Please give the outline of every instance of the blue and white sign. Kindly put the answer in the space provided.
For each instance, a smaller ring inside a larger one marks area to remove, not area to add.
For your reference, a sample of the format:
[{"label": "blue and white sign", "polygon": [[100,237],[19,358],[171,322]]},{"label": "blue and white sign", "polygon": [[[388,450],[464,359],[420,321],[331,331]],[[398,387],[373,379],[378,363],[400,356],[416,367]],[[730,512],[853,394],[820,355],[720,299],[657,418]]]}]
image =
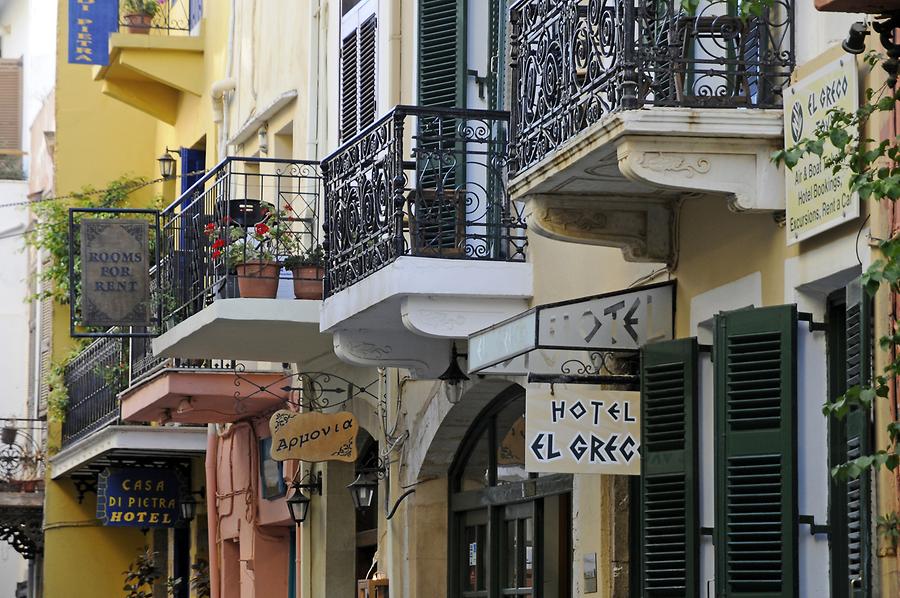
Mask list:
[{"label": "blue and white sign", "polygon": [[118,30],[118,0],[69,0],[69,20],[68,24],[69,38],[68,62],[72,64],[97,65],[107,65],[109,61],[109,35]]}]

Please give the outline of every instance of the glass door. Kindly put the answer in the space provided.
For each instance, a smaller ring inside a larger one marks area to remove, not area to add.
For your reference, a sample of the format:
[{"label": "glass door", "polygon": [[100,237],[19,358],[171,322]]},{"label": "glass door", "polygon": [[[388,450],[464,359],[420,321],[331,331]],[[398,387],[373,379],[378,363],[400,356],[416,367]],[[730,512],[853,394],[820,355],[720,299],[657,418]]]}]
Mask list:
[{"label": "glass door", "polygon": [[487,598],[488,594],[488,525],[489,519],[487,510],[466,512],[462,517],[462,535],[460,562],[465,563],[461,570],[463,578],[460,582],[463,598]]},{"label": "glass door", "polygon": [[538,502],[527,503],[507,506],[503,509],[504,514],[501,540],[502,546],[500,553],[502,575],[500,592],[502,596],[524,596],[530,598],[534,596],[536,566],[534,561],[537,554],[535,531],[535,512]]}]

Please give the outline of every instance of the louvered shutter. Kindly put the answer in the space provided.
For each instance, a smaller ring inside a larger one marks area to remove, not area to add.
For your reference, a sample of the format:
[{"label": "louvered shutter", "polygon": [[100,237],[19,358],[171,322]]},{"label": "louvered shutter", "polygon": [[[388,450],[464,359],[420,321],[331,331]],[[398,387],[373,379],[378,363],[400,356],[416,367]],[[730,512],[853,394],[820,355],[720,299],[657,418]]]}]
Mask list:
[{"label": "louvered shutter", "polygon": [[[52,333],[53,299],[48,297],[40,299],[40,306],[38,340],[40,351],[39,375],[38,410],[40,418],[47,415],[49,389],[48,378],[52,365]],[[51,285],[50,281],[40,281],[40,291],[42,295],[48,291]],[[50,263],[48,259],[43,263],[42,272],[50,267]]]},{"label": "louvered shutter", "polygon": [[731,312],[717,316],[715,348],[716,392],[715,433],[716,513],[715,524],[717,596],[789,597],[797,594],[798,580],[796,448],[796,395],[797,311],[794,305]]},{"label": "louvered shutter", "polygon": [[377,110],[377,24],[376,15],[371,15],[343,38],[341,46],[341,59],[340,136],[343,141],[348,140],[374,122]]},{"label": "louvered shutter", "polygon": [[640,516],[641,578],[642,595],[650,598],[699,596],[699,546],[698,383],[698,347],[696,339],[683,339],[645,345],[641,352],[641,479]]},{"label": "louvered shutter", "polygon": [[21,144],[22,128],[21,124],[22,114],[22,64],[20,60],[0,59],[0,178],[19,178],[21,174]]},{"label": "louvered shutter", "polygon": [[[457,130],[462,121],[456,118],[424,116],[417,122],[417,162],[418,188],[414,201],[414,217],[410,220],[414,255],[455,254],[462,252],[465,234],[464,185],[464,160]],[[465,69],[466,49],[464,0],[420,0],[419,7],[418,75],[418,104],[426,107],[452,109],[465,107]]]},{"label": "louvered shutter", "polygon": [[[869,549],[871,544],[870,524],[871,476],[867,473],[855,479],[847,480],[843,488],[846,493],[846,526],[848,582],[851,597],[869,596],[871,584]],[[871,383],[872,354],[870,302],[858,282],[847,287],[846,338],[846,387],[866,386]],[[852,460],[871,452],[869,428],[870,409],[854,408],[846,417],[846,460]]]}]

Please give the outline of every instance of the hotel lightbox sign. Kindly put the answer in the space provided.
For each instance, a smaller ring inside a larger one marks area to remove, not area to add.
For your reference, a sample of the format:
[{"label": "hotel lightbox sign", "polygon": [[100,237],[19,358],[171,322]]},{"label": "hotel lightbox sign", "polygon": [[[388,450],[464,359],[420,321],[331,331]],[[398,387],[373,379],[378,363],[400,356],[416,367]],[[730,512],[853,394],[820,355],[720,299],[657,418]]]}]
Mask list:
[{"label": "hotel lightbox sign", "polygon": [[601,390],[596,385],[562,384],[529,384],[526,391],[525,444],[526,471],[540,473],[568,473],[640,475],[640,394],[636,392]]},{"label": "hotel lightbox sign", "polygon": [[[804,155],[792,169],[786,171],[786,232],[788,245],[797,243],[859,216],[859,204],[858,195],[849,191],[849,180],[851,173],[847,167],[835,171],[824,162],[838,150],[826,139],[822,157],[812,154]],[[858,74],[856,60],[851,56],[845,55],[839,59],[829,63],[784,90],[784,123],[786,148],[791,148],[802,140],[814,138],[817,128],[829,121],[829,110],[840,109],[853,114],[859,107]],[[849,143],[858,136],[856,132],[847,130]]]},{"label": "hotel lightbox sign", "polygon": [[149,227],[147,221],[135,219],[84,219],[81,223],[82,324],[86,326],[148,326],[150,322],[149,247]]},{"label": "hotel lightbox sign", "polygon": [[108,468],[101,472],[98,479],[97,502],[97,518],[106,526],[133,527],[173,527],[177,521],[179,512],[180,482],[178,475],[172,470],[149,468]]},{"label": "hotel lightbox sign", "polygon": [[[674,281],[657,284],[551,304],[538,306],[500,323],[470,335],[468,351],[469,373],[479,373],[499,365],[506,365],[521,369],[526,363],[519,357],[539,350],[582,351],[636,351],[647,342],[672,339],[674,319]],[[560,355],[553,360],[565,362]]]}]

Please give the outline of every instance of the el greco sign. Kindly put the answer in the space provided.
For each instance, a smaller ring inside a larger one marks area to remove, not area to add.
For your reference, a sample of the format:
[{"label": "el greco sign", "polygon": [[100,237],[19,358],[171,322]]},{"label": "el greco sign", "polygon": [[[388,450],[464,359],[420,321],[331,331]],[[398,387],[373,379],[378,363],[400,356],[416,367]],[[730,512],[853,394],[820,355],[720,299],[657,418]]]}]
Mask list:
[{"label": "el greco sign", "polygon": [[600,390],[596,385],[530,384],[526,392],[525,442],[526,470],[530,472],[640,475],[640,396],[638,392]]},{"label": "el greco sign", "polygon": [[149,230],[147,221],[132,219],[86,219],[81,221],[81,245],[82,313],[81,324],[85,326],[146,326],[150,324],[150,301],[148,248]]},{"label": "el greco sign", "polygon": [[147,468],[107,468],[98,476],[97,505],[96,517],[106,526],[123,527],[171,527],[175,525],[179,514],[180,483],[177,474],[171,470]]},{"label": "el greco sign", "polygon": [[[794,167],[786,172],[786,219],[787,245],[794,244],[859,216],[858,196],[849,192],[850,171],[846,167],[835,172],[824,163],[836,150],[830,141],[826,141],[822,157],[812,154],[804,155]],[[812,139],[818,127],[828,122],[829,110],[837,108],[852,113],[859,108],[858,74],[854,56],[844,55],[784,90],[784,121],[786,149],[792,147],[805,138]],[[853,131],[848,131],[851,140],[859,136]]]},{"label": "el greco sign", "polygon": [[280,409],[270,418],[270,430],[272,435],[271,456],[274,461],[293,459],[310,462],[331,461],[354,462],[357,457],[356,437],[358,432],[358,426],[355,416],[347,411],[330,414],[315,412],[299,413]]}]

